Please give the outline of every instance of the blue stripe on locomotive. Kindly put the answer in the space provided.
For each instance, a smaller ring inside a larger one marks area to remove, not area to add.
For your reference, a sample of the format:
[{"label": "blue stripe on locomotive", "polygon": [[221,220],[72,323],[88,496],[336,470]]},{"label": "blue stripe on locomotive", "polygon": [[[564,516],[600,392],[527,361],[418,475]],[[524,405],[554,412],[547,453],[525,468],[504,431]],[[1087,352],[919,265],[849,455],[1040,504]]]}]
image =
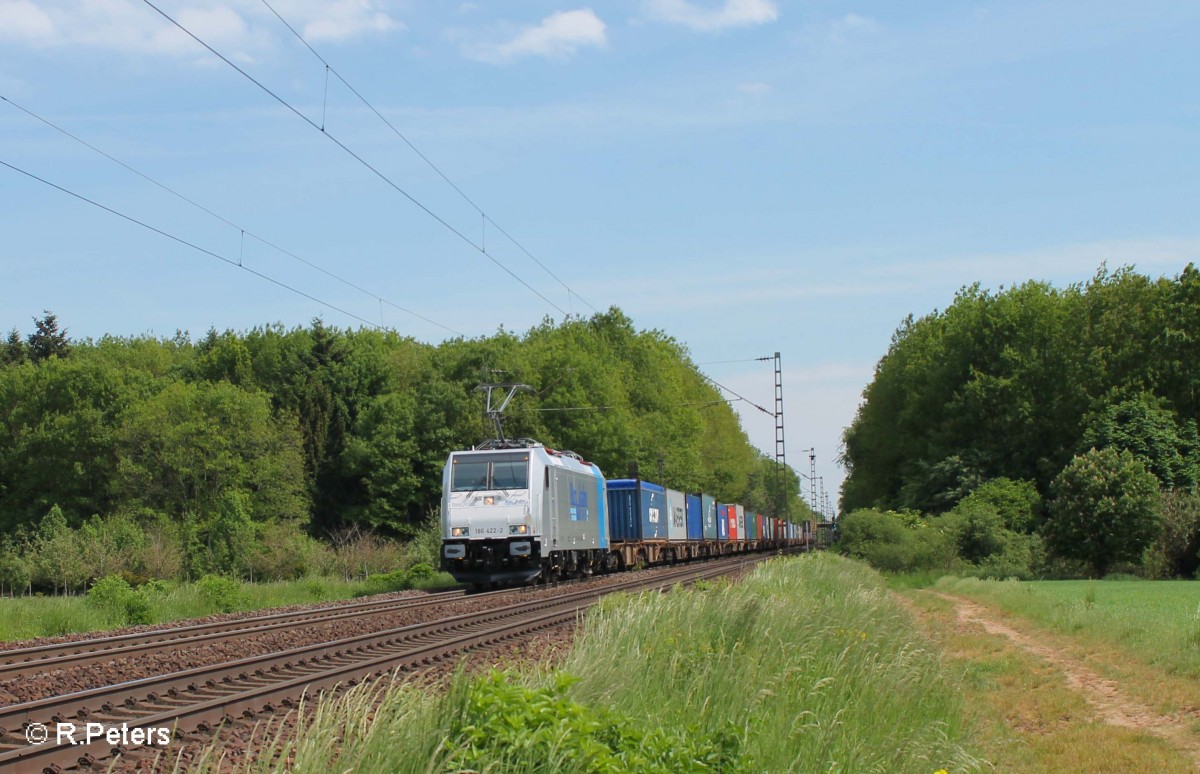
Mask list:
[{"label": "blue stripe on locomotive", "polygon": [[599,528],[599,548],[609,548],[608,513],[608,506],[606,494],[606,483],[604,478],[598,467],[592,466],[596,473],[598,522]]}]

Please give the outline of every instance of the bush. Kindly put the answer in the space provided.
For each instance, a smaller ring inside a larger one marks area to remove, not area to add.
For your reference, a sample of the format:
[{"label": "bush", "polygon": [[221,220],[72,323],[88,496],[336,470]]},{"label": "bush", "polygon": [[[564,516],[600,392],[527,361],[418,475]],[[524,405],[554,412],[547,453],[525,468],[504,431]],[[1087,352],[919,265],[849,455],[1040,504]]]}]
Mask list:
[{"label": "bush", "polygon": [[105,612],[117,625],[132,624],[152,624],[152,616],[150,602],[146,595],[131,587],[128,582],[119,576],[109,575],[96,581],[86,595],[88,604]]},{"label": "bush", "polygon": [[[355,596],[365,596],[393,592],[412,588],[412,579],[408,571],[397,570],[389,573],[372,575],[367,578],[361,590]],[[433,575],[431,567],[429,575]]]},{"label": "bush", "polygon": [[318,574],[328,560],[325,556],[329,549],[303,531],[298,522],[272,522],[255,525],[256,541],[246,563],[253,580],[292,580],[313,574]]},{"label": "bush", "polygon": [[387,573],[403,566],[404,548],[401,544],[381,537],[356,526],[332,535],[331,540],[335,557],[334,568],[336,572],[346,579],[364,578],[372,574]]},{"label": "bush", "polygon": [[544,766],[547,770],[676,772],[683,771],[735,770],[741,751],[741,729],[732,725],[721,733],[703,734],[690,729],[663,729],[604,708],[595,709],[570,699],[565,693],[574,680],[561,674],[547,687],[526,687],[504,673],[495,672],[473,684],[458,706],[457,716],[452,719],[445,759],[439,762],[441,770],[468,771],[525,771]]},{"label": "bush", "polygon": [[241,584],[231,579],[213,575],[206,575],[197,582],[196,587],[202,599],[212,608],[220,612],[233,612],[244,606],[246,600],[241,588]]},{"label": "bush", "polygon": [[915,572],[953,568],[957,560],[953,536],[924,518],[913,519],[911,515],[862,509],[846,515],[839,523],[841,552],[862,559],[878,569],[893,572]]},{"label": "bush", "polygon": [[1189,578],[1194,576],[1200,563],[1200,497],[1197,493],[1176,490],[1163,493],[1162,514],[1162,530],[1158,537],[1147,549],[1143,558],[1143,564],[1146,576],[1154,578],[1183,577]]},{"label": "bush", "polygon": [[1044,529],[1048,545],[1060,555],[1089,563],[1094,576],[1102,578],[1114,564],[1139,561],[1145,549],[1157,538],[1161,528],[1161,499],[1158,481],[1130,452],[1111,449],[1093,450],[1075,457],[1054,480],[1051,487],[1053,495],[1049,518]]},{"label": "bush", "polygon": [[998,514],[1004,528],[1016,532],[1030,532],[1037,526],[1041,503],[1040,497],[1033,482],[1001,477],[984,482],[969,495],[961,500],[956,509],[965,508],[989,507]]},{"label": "bush", "polygon": [[436,570],[429,564],[422,562],[413,565],[408,569],[407,574],[410,581],[416,581],[429,579],[435,574]]}]

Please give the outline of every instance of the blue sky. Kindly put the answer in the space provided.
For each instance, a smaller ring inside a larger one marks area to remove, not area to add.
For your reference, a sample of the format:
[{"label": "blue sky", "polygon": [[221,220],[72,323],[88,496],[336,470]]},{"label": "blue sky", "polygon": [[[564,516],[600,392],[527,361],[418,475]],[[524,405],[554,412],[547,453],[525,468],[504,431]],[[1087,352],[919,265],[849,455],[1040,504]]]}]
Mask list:
[{"label": "blue sky", "polygon": [[[1171,276],[1200,255],[1200,90],[1197,85],[1200,4],[1176,2],[774,2],[767,0],[443,3],[377,0],[275,0],[271,6],[465,194],[465,199],[347,90],[258,0],[158,0],[154,3],[326,131],[324,135],[187,37],[142,0],[0,0],[0,159],[359,316],[427,341],[529,327],[545,317],[620,306],[642,327],[661,328],[686,344],[709,375],[768,408],[774,397],[769,365],[735,361],[782,352],[789,461],[807,474],[807,448],[816,447],[819,476],[836,493],[840,435],[900,319],[949,305],[957,288],[976,281],[993,288],[1036,277],[1062,285],[1087,280],[1103,262]],[[244,328],[270,322],[361,323],[0,166],[0,327],[27,330],[43,308],[55,310],[74,337]],[[15,102],[236,224],[216,220],[23,113]],[[773,453],[773,420],[738,403],[753,442]],[[457,235],[329,140],[333,136],[463,236]],[[254,239],[259,236],[364,288],[353,289]]]}]

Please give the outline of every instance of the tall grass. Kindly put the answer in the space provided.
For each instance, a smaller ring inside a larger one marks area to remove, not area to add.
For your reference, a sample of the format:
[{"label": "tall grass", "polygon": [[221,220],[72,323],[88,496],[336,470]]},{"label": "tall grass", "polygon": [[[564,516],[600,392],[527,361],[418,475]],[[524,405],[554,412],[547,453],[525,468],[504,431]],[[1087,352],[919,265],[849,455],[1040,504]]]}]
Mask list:
[{"label": "tall grass", "polygon": [[[861,565],[831,555],[770,561],[740,583],[705,584],[704,588],[609,598],[587,615],[560,670],[494,674],[484,678],[457,677],[448,693],[431,694],[410,686],[356,688],[340,699],[320,701],[305,711],[312,723],[296,739],[280,735],[250,770],[271,771],[283,759],[293,772],[364,771],[411,772],[470,770],[485,772],[764,771],[929,772],[973,770],[981,765],[968,752],[960,702],[939,661],[888,595],[879,576]],[[216,770],[222,751],[208,750],[204,765]]]},{"label": "tall grass", "polygon": [[1107,580],[1101,581],[991,581],[945,578],[935,585],[938,590],[970,596],[989,601],[1011,612],[1063,633],[1113,645],[1143,663],[1191,678],[1200,678],[1200,585],[1194,581]]}]

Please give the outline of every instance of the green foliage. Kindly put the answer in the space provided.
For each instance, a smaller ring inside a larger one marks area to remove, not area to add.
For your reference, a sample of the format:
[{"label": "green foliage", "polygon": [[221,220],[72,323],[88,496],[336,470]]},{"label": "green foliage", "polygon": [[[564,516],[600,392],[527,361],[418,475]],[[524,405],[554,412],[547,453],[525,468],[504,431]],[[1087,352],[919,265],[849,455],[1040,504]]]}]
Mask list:
[{"label": "green foliage", "polygon": [[1194,577],[1200,565],[1200,495],[1193,491],[1170,490],[1163,493],[1162,512],[1162,530],[1152,544],[1147,548],[1143,561],[1146,575],[1152,578],[1166,578],[1170,577],[1189,578]]},{"label": "green foliage", "polygon": [[[841,510],[913,508],[928,513],[942,513],[980,489],[1012,532],[1036,531],[1038,519],[1014,521],[1017,512],[1001,502],[1007,494],[986,490],[988,483],[1002,479],[1031,483],[1043,500],[1049,501],[1052,481],[1077,453],[1095,446],[1133,451],[1167,488],[1191,488],[1200,470],[1195,420],[1200,417],[1200,373],[1194,367],[1200,354],[1200,270],[1189,264],[1177,277],[1152,279],[1124,268],[1112,273],[1103,267],[1090,282],[1061,289],[1033,281],[992,292],[975,285],[961,289],[947,309],[901,323],[864,394],[865,399],[844,435],[846,476]],[[1071,559],[1067,555],[1053,555],[1052,563]]]},{"label": "green foliage", "polygon": [[1130,451],[1156,476],[1163,488],[1193,489],[1200,475],[1200,442],[1194,418],[1181,423],[1173,411],[1162,407],[1162,402],[1151,395],[1143,394],[1108,407],[1094,418],[1083,434],[1081,450],[1113,448]]},{"label": "green foliage", "polygon": [[12,328],[3,343],[0,343],[0,367],[19,364],[26,361],[28,356],[25,348],[25,344],[21,337],[20,333],[16,328]]},{"label": "green foliage", "polygon": [[196,583],[196,587],[203,601],[213,609],[220,612],[233,612],[243,608],[246,602],[241,585],[237,581],[227,578],[214,575],[205,575]]},{"label": "green foliage", "polygon": [[839,549],[847,555],[865,561],[878,569],[893,572],[918,572],[930,570],[948,570],[954,567],[956,559],[954,539],[947,531],[916,515],[860,509],[842,517],[839,523],[840,537]]},{"label": "green foliage", "polygon": [[1097,576],[1102,576],[1117,562],[1136,562],[1161,530],[1161,498],[1157,479],[1128,451],[1093,449],[1067,465],[1053,483],[1049,517],[1044,530],[1050,546],[1061,555],[1087,562]]},{"label": "green foliage", "polygon": [[254,538],[245,561],[251,578],[278,580],[293,580],[312,573],[321,572],[333,564],[332,551],[325,545],[305,533],[297,523],[289,521],[272,521],[267,523],[254,525]]},{"label": "green foliage", "polygon": [[386,573],[369,575],[356,595],[361,596],[366,596],[404,590],[412,588],[413,579],[407,570],[396,570]]},{"label": "green foliage", "polygon": [[119,576],[110,575],[98,579],[87,592],[88,604],[107,613],[116,625],[137,624],[148,624],[153,622],[151,606],[146,594],[132,588],[128,582]]},{"label": "green foliage", "polygon": [[207,383],[171,382],[156,394],[128,409],[117,438],[125,451],[119,463],[114,485],[125,501],[182,519],[187,514],[202,514],[218,508],[232,496],[240,497],[248,514],[256,520],[300,518],[306,513],[299,439],[292,427],[273,418],[267,396],[245,391],[225,382]]},{"label": "green foliage", "polygon": [[247,498],[236,490],[223,493],[216,505],[215,509],[203,515],[189,516],[183,526],[186,556],[190,572],[199,575],[207,573],[224,574],[240,574],[247,569],[254,544],[255,528],[247,507]]},{"label": "green foliage", "polygon": [[427,563],[420,562],[413,565],[407,570],[409,578],[414,581],[421,580],[427,580],[435,575],[436,571],[434,567]]},{"label": "green foliage", "polygon": [[1017,481],[1003,477],[999,477],[982,483],[970,494],[961,500],[956,508],[973,508],[977,506],[991,507],[999,516],[1005,529],[1016,532],[1031,532],[1038,525],[1041,506],[1041,499],[1033,481]]},{"label": "green foliage", "polygon": [[56,315],[45,309],[42,318],[34,320],[35,324],[35,331],[27,338],[27,355],[34,362],[46,360],[52,357],[65,358],[69,353],[71,348],[65,329],[60,330],[58,324]]},{"label": "green foliage", "polygon": [[734,729],[709,736],[679,728],[671,729],[640,724],[611,710],[595,709],[571,700],[566,692],[574,679],[561,673],[547,687],[529,688],[503,673],[494,672],[469,687],[450,726],[450,743],[441,770],[485,770],[497,772],[557,771],[604,772],[694,772],[743,770],[737,762],[741,735]]}]

